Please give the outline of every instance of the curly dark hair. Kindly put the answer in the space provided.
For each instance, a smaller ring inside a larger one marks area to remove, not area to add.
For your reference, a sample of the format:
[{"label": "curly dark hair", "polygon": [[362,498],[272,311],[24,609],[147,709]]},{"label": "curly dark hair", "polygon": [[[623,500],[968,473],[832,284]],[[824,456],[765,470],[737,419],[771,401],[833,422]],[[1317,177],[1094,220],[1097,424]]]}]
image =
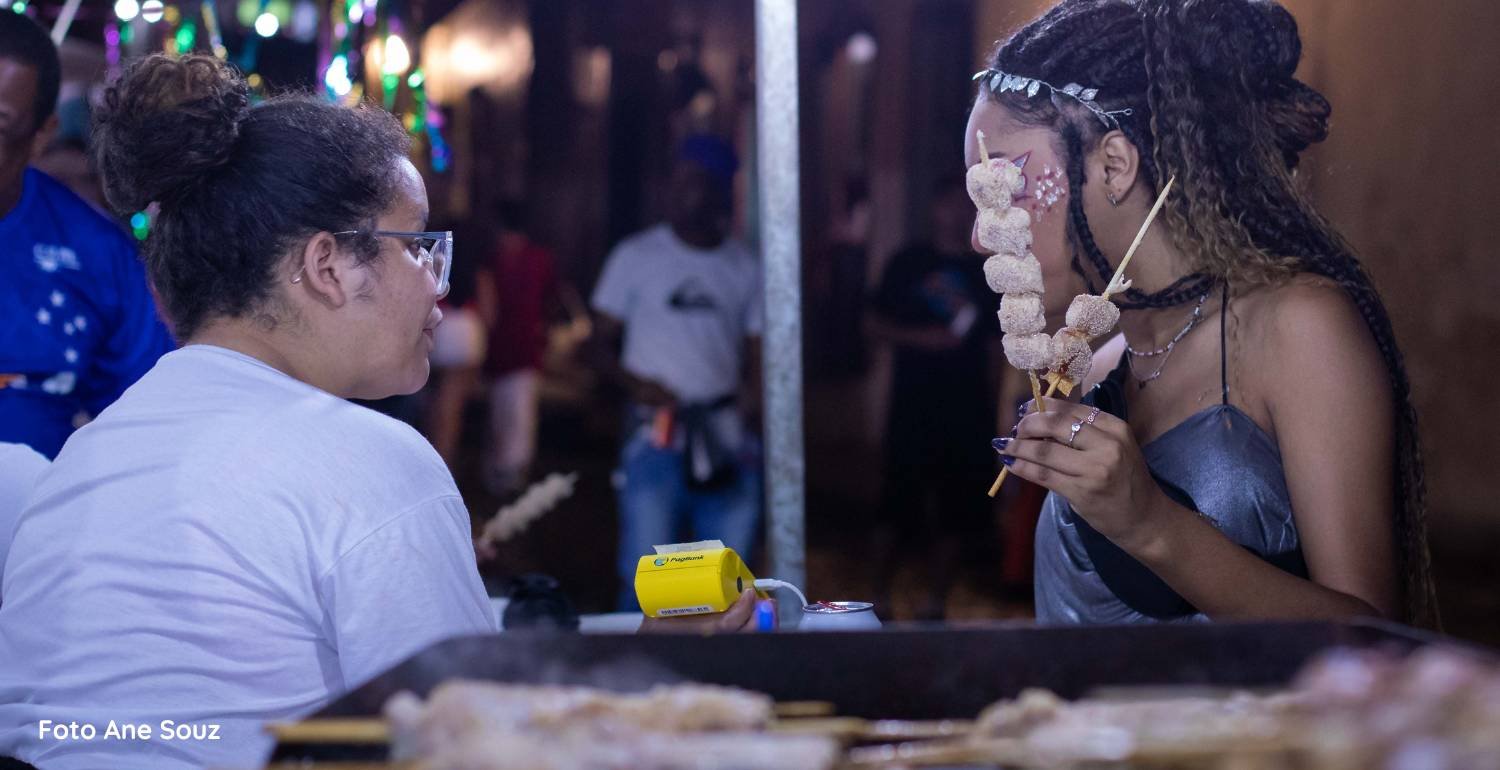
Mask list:
[{"label": "curly dark hair", "polygon": [[[1395,404],[1395,523],[1407,622],[1436,627],[1438,620],[1426,535],[1425,480],[1408,378],[1387,311],[1357,255],[1295,185],[1293,173],[1302,151],[1327,137],[1331,106],[1323,96],[1294,77],[1303,48],[1293,15],[1271,0],[1065,0],[997,47],[990,68],[1055,84],[1078,83],[1099,90],[1098,103],[1104,110],[1129,110],[1117,126],[1140,151],[1143,181],[1155,190],[1170,175],[1178,180],[1161,215],[1175,244],[1193,261],[1194,272],[1153,295],[1132,289],[1123,296],[1123,308],[1168,307],[1194,299],[1219,282],[1247,285],[1275,284],[1301,273],[1322,276],[1338,284],[1354,302],[1371,331],[1387,367]],[[1085,154],[1109,129],[1095,115],[1064,97],[1046,99],[982,88],[1022,122],[1053,127],[1059,133],[1070,182],[1069,233],[1075,247],[1073,264],[1094,294],[1113,271],[1095,242],[1082,206]]]},{"label": "curly dark hair", "polygon": [[[160,207],[142,250],[149,274],[178,338],[185,340],[212,318],[254,315],[274,323],[276,314],[265,304],[271,298],[275,271],[285,255],[317,232],[357,229],[377,216],[393,199],[397,160],[405,156],[410,141],[395,117],[375,107],[341,107],[306,95],[282,95],[251,107],[247,83],[231,66],[206,54],[174,58],[156,55],[134,62],[108,90],[95,124],[95,155],[110,205],[123,213]],[[375,260],[379,247],[373,238],[355,238],[351,245],[361,260]]]}]

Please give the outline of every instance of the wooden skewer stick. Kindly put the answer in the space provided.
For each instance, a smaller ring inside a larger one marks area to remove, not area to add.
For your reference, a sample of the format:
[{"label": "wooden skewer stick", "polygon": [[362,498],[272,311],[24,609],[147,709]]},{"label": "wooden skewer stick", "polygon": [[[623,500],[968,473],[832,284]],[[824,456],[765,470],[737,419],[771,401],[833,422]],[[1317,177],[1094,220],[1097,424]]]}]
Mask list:
[{"label": "wooden skewer stick", "polygon": [[[1113,277],[1101,296],[1107,301],[1112,294],[1119,293],[1129,286],[1124,280],[1125,270],[1142,242],[1150,226],[1162,208],[1175,182],[1175,176],[1167,181]],[[988,493],[989,497],[995,497],[1009,474],[1009,468],[1005,468],[1000,473]],[[1061,379],[1052,382],[1044,398],[1051,397],[1058,389]],[[1036,399],[1038,411],[1044,411],[1041,399]],[[982,151],[983,149],[982,132],[978,132]],[[1036,376],[1032,375],[1034,392],[1036,388]]]},{"label": "wooden skewer stick", "polygon": [[976,137],[981,156],[980,163],[985,164],[989,162],[990,156],[986,145],[984,132],[981,130],[976,130]]},{"label": "wooden skewer stick", "polygon": [[1125,270],[1144,238],[1150,226],[1163,206],[1175,182],[1175,175],[1167,183],[1163,188],[1114,275],[1101,296],[1107,301],[1112,294],[1121,293],[1126,287],[1124,277]]}]

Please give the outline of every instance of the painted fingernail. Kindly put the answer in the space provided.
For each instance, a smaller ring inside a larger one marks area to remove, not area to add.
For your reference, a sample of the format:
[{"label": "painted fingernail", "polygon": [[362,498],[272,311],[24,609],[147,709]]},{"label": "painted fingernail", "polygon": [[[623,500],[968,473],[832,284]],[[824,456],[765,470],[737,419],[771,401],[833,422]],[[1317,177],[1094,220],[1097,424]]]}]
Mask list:
[{"label": "painted fingernail", "polygon": [[1012,439],[1010,438],[1000,437],[992,439],[992,446],[997,453],[1003,453],[1006,448]]},{"label": "painted fingernail", "polygon": [[1028,412],[1029,402],[1024,402],[1026,403],[1022,403],[1018,409],[1018,417],[1024,417]]}]

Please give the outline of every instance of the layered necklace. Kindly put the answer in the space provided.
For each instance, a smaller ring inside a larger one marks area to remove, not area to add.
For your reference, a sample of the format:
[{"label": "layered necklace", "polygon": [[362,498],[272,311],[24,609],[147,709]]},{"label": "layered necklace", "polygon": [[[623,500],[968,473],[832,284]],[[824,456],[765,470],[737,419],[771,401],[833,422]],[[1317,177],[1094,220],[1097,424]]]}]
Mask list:
[{"label": "layered necklace", "polygon": [[[1160,377],[1175,347],[1202,319],[1203,308],[1209,293],[1204,293],[1197,302],[1188,322],[1164,347],[1150,351],[1138,351],[1127,344],[1126,351],[1131,373],[1137,379],[1139,388],[1143,388],[1149,383]],[[1154,372],[1142,378],[1136,369],[1138,359],[1161,358]]]}]

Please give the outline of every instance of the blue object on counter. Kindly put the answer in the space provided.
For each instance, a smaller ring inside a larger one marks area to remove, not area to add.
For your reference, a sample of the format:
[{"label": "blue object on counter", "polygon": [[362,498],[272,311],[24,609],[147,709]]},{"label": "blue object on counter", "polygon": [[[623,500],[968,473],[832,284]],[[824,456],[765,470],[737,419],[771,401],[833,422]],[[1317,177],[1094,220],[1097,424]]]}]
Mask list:
[{"label": "blue object on counter", "polygon": [[770,600],[757,600],[755,614],[756,620],[756,628],[758,632],[770,632],[776,630],[776,610],[775,603]]}]

